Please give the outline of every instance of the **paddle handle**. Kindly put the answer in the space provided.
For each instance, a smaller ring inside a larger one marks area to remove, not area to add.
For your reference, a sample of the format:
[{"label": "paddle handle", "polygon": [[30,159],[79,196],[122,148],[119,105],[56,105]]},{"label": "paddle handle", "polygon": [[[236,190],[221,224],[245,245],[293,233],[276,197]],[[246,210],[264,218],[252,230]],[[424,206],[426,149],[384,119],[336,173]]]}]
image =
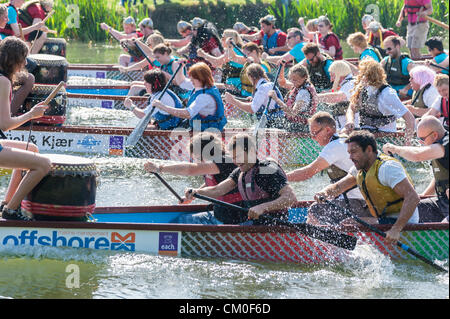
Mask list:
[{"label": "paddle handle", "polygon": [[41,21],[45,23],[46,23],[46,22],[55,12],[55,10],[51,10],[49,14]]},{"label": "paddle handle", "polygon": [[135,42],[136,47],[138,50],[145,58],[152,67],[155,67],[153,63],[149,58],[144,52],[140,46],[137,40]]},{"label": "paddle handle", "polygon": [[48,96],[43,103],[43,105],[48,105],[55,96],[57,95],[60,90],[65,84],[64,80],[63,82],[62,80],[58,85]]},{"label": "paddle handle", "polygon": [[426,19],[431,22],[447,30],[449,30],[449,25],[446,24],[438,20],[428,16],[425,16]]},{"label": "paddle handle", "polygon": [[[386,238],[386,233],[377,228],[356,216],[347,209],[341,207],[329,201],[322,197],[321,196],[320,200],[327,204],[344,213],[358,222],[384,238]],[[447,270],[425,257],[420,254],[410,247],[404,244],[399,241],[397,241],[396,245],[412,255],[426,263],[436,269],[443,272],[447,272]]]},{"label": "paddle handle", "polygon": [[449,68],[446,68],[438,65],[434,63],[430,63],[430,65],[439,69],[449,71]]},{"label": "paddle handle", "polygon": [[248,213],[248,209],[242,207],[229,203],[218,200],[213,198],[198,194],[195,193],[193,196],[194,197],[219,205],[230,208],[239,210],[243,212]]},{"label": "paddle handle", "polygon": [[234,48],[245,58],[249,58],[248,57],[234,42],[234,41],[231,40],[231,43]]}]

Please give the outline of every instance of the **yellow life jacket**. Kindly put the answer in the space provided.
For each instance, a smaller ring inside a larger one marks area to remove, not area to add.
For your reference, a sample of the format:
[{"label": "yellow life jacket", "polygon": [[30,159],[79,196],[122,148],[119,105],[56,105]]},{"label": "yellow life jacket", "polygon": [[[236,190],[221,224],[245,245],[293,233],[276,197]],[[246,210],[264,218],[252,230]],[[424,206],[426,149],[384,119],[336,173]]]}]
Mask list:
[{"label": "yellow life jacket", "polygon": [[[254,92],[254,88],[252,83],[248,77],[246,71],[248,67],[251,63],[246,62],[242,68],[240,75],[241,88],[249,93],[253,94]],[[270,73],[271,69],[269,65],[266,61],[261,60],[261,66],[265,69],[266,73]]]},{"label": "yellow life jacket", "polygon": [[[394,158],[381,153],[374,163],[367,172],[367,173],[362,170],[359,171],[357,177],[357,184],[368,206],[370,213],[376,218],[385,217],[385,215],[396,214],[400,212],[403,204],[403,199],[390,187],[382,185],[379,180],[378,177],[379,168],[384,162],[392,160],[401,163]],[[408,179],[413,184],[411,179],[406,170],[403,168]]]}]

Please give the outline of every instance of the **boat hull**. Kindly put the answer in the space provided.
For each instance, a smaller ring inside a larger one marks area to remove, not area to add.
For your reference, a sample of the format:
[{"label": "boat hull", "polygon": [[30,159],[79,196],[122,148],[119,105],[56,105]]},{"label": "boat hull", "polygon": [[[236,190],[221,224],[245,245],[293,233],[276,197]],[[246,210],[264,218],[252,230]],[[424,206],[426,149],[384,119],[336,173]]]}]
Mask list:
[{"label": "boat hull", "polygon": [[[31,135],[31,141],[37,145],[41,152],[72,153],[137,157],[142,157],[165,160],[184,161],[190,161],[189,145],[191,133],[186,130],[163,131],[155,130],[146,130],[134,148],[125,148],[126,139],[132,132],[133,128],[101,127],[96,128],[79,126],[34,126]],[[265,134],[265,139],[260,139],[258,153],[259,159],[271,158],[279,162],[282,166],[299,165],[307,165],[316,159],[322,147],[307,134],[303,133],[292,133],[275,129],[266,129]],[[388,142],[399,145],[404,145],[404,133],[375,133],[380,150],[384,143]],[[27,127],[13,130],[6,133],[8,139],[27,141],[29,132]],[[223,136],[226,144],[232,136],[240,133],[247,133],[252,134],[252,130],[246,129],[224,129]]]},{"label": "boat hull", "polygon": [[[222,258],[227,259],[309,264],[341,263],[351,258],[353,253],[298,233],[287,227],[248,226],[230,225],[205,225],[162,223],[150,223],[151,215],[155,213],[166,215],[169,220],[181,214],[205,211],[206,207],[202,205],[178,206],[116,208],[112,207],[97,208],[93,216],[100,220],[96,222],[47,222],[0,221],[0,247],[38,246],[86,248],[98,250],[149,253],[160,255],[200,258]],[[401,241],[413,248],[426,257],[432,260],[448,260],[449,224],[431,223],[425,224],[407,225],[401,234]],[[369,244],[373,248],[394,259],[405,260],[414,258],[396,246],[387,245],[380,236],[366,229],[355,226],[348,226],[341,231],[357,237],[360,245]],[[305,210],[307,203],[300,203],[298,208]],[[389,229],[385,226],[377,226],[384,231]]]}]

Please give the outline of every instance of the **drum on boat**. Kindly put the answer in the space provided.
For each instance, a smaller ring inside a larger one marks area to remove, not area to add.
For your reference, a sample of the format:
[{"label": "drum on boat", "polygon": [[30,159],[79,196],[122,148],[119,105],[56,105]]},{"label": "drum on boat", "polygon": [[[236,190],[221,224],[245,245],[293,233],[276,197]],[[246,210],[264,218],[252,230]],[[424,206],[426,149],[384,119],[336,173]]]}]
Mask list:
[{"label": "drum on boat", "polygon": [[[65,122],[66,116],[67,93],[64,87],[62,87],[55,97],[51,101],[48,108],[43,117],[34,120],[34,123],[50,125],[61,125]],[[33,106],[39,103],[44,101],[50,94],[57,85],[53,85],[35,84],[32,90],[28,96],[25,100],[20,112],[25,113],[29,111]]]},{"label": "drum on boat", "polygon": [[67,72],[68,64],[67,60],[63,57],[54,55],[46,54],[32,54],[34,55],[29,55],[29,59],[36,63],[36,67],[31,72],[35,78],[35,83],[42,84],[52,84],[57,85],[62,81],[67,82]]},{"label": "drum on boat", "polygon": [[67,43],[65,39],[63,38],[48,38],[45,42],[39,53],[42,54],[46,54],[55,55],[63,57],[66,57],[66,51]]},{"label": "drum on boat", "polygon": [[95,208],[95,202],[98,172],[94,163],[89,159],[75,156],[51,154],[44,154],[52,161],[52,170],[40,182],[25,198],[22,202],[22,210],[27,213],[33,215],[36,220],[55,220],[86,221]]}]

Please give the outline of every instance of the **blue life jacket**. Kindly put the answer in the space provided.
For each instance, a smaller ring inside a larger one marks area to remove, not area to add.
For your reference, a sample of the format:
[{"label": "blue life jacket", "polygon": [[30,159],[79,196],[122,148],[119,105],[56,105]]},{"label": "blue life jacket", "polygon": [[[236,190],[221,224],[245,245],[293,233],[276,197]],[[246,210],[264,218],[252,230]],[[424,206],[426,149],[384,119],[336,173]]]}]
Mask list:
[{"label": "blue life jacket", "polygon": [[[189,91],[184,89],[173,83],[172,83],[170,87],[171,90],[178,96],[182,99],[185,100],[185,99],[189,98]],[[172,57],[168,64],[164,64],[166,65],[161,65],[161,70],[168,73],[168,74],[172,76],[174,72],[172,66],[175,61],[178,61],[178,59]],[[183,66],[183,72],[185,76],[187,75],[185,66],[184,68]]]},{"label": "blue life jacket", "polygon": [[189,122],[191,128],[195,127],[194,126],[194,121],[197,120],[201,121],[201,131],[204,131],[209,128],[215,128],[222,131],[227,122],[224,112],[224,106],[219,90],[215,86],[199,90],[198,91],[192,90],[187,104],[188,108],[195,100],[200,94],[207,94],[211,95],[214,99],[216,103],[216,111],[214,115],[209,115],[205,117],[198,114],[192,118]]},{"label": "blue life jacket", "polygon": [[[269,109],[267,110],[266,114],[268,122],[269,123],[273,122],[276,119],[281,117],[285,117],[285,115],[281,108],[278,104],[275,104],[275,106],[273,109]],[[264,104],[260,106],[258,110],[255,114],[258,120],[260,119],[263,114],[264,110],[267,107],[265,106],[270,107]],[[280,100],[284,100],[284,99],[281,93],[277,87],[275,87],[275,90],[277,95]],[[260,85],[267,83],[269,83],[267,81],[263,80]],[[256,89],[252,96],[254,96],[257,91]]]},{"label": "blue life jacket", "polygon": [[[276,48],[278,45],[278,37],[281,31],[279,30],[278,30],[269,38],[267,34],[264,34],[262,41],[262,45],[265,52],[268,53],[269,49]],[[285,52],[278,51],[273,55],[281,55],[285,53]]]},{"label": "blue life jacket", "polygon": [[[182,119],[174,116],[170,114],[162,114],[161,112],[157,111],[158,112],[154,113],[152,117],[153,117],[160,130],[170,130],[175,128],[178,127]],[[177,95],[170,90],[169,89],[165,92],[174,100],[175,104],[175,108],[180,108],[180,109],[184,107],[181,101]],[[150,102],[151,96],[148,101]]]}]

